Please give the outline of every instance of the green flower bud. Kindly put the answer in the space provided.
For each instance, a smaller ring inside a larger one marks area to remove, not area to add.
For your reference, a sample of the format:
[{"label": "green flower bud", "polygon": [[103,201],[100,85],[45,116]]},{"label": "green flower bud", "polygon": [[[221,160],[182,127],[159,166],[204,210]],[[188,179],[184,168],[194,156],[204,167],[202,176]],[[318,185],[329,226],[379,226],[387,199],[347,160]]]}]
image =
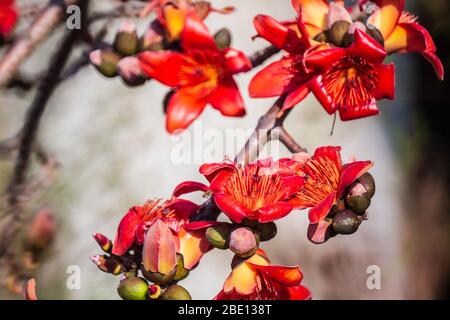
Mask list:
[{"label": "green flower bud", "polygon": [[362,222],[362,218],[350,210],[344,210],[346,211],[338,212],[333,219],[333,228],[336,233],[341,234],[351,234],[357,231],[359,226]]},{"label": "green flower bud", "polygon": [[229,245],[229,238],[232,226],[230,224],[226,223],[221,223],[219,224],[214,226],[208,227],[205,233],[206,238],[211,245],[217,248],[222,249],[227,249]]},{"label": "green flower bud", "polygon": [[225,49],[231,46],[232,37],[231,34],[229,30],[225,28],[222,28],[224,29],[220,29],[214,36],[214,39],[219,49]]},{"label": "green flower bud", "polygon": [[147,271],[142,266],[141,271],[143,276],[148,280],[155,284],[162,286],[164,286],[168,284],[174,280],[177,270],[177,266],[168,274],[163,274],[159,272],[155,272]]},{"label": "green flower bud", "polygon": [[268,222],[270,223],[266,223],[260,224],[259,228],[260,232],[260,241],[266,241],[270,240],[276,236],[277,232],[277,227],[275,223],[273,222]]},{"label": "green flower bud", "polygon": [[358,180],[365,188],[367,192],[368,192],[370,197],[373,197],[375,193],[376,190],[375,183],[373,176],[369,173],[367,172],[361,176]]},{"label": "green flower bud", "polygon": [[190,272],[189,269],[185,268],[184,265],[184,259],[183,255],[178,253],[177,256],[177,267],[175,275],[173,280],[175,281],[179,281],[184,279],[188,276]]},{"label": "green flower bud", "polygon": [[256,251],[258,247],[259,243],[259,235],[249,228],[245,227],[238,227],[231,232],[229,242],[229,247],[232,252],[241,257],[245,258],[253,255]]},{"label": "green flower bud", "polygon": [[346,196],[346,202],[349,207],[353,211],[358,214],[363,214],[367,209],[370,205],[371,201],[369,194],[361,183],[355,181],[349,188],[349,190]]},{"label": "green flower bud", "polygon": [[114,49],[119,53],[125,56],[130,56],[136,54],[138,50],[139,41],[134,24],[130,22],[125,22],[121,27],[116,35],[114,42]]},{"label": "green flower bud", "polygon": [[120,297],[124,300],[146,300],[147,296],[148,288],[148,283],[143,279],[139,277],[132,278],[127,278],[121,281],[117,290]]},{"label": "green flower bud", "polygon": [[164,292],[159,299],[164,300],[192,300],[190,293],[183,287],[179,285],[170,285]]},{"label": "green flower bud", "polygon": [[344,45],[344,38],[348,31],[351,24],[350,22],[343,20],[339,20],[341,21],[337,21],[333,24],[328,32],[328,35],[330,39],[336,46],[341,47]]},{"label": "green flower bud", "polygon": [[111,78],[117,76],[117,66],[122,57],[115,53],[111,50],[107,49],[105,50],[95,50],[90,53],[90,61],[97,69],[100,73],[106,77]]}]

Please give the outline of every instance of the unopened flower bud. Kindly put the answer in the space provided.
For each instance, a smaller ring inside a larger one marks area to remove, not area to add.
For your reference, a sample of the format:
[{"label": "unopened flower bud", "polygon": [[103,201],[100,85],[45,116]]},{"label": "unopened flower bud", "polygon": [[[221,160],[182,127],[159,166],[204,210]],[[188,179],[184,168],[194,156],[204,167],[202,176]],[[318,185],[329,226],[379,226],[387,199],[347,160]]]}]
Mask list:
[{"label": "unopened flower bud", "polygon": [[156,51],[164,49],[164,30],[158,20],[154,20],[149,26],[140,40],[139,45],[139,51]]},{"label": "unopened flower bud", "polygon": [[362,221],[362,218],[350,210],[345,210],[335,215],[333,219],[333,228],[336,233],[341,234],[351,234],[357,231]]},{"label": "unopened flower bud", "polygon": [[122,273],[123,272],[123,268],[121,264],[113,258],[106,255],[95,255],[90,258],[92,262],[96,264],[98,268],[104,272],[113,274],[114,275],[118,275]]},{"label": "unopened flower bud", "polygon": [[254,233],[251,229],[244,227],[239,227],[231,232],[229,242],[229,246],[230,250],[234,252],[237,255],[241,257],[248,257],[254,254],[258,248],[259,242],[258,235]]},{"label": "unopened flower bud", "polygon": [[357,179],[365,188],[369,194],[370,197],[373,197],[375,193],[376,190],[374,178],[373,177],[370,173],[367,172]]},{"label": "unopened flower bud", "polygon": [[107,253],[110,253],[112,248],[112,241],[108,238],[102,234],[98,233],[93,233],[93,237],[96,241],[102,250]]},{"label": "unopened flower bud", "polygon": [[135,277],[133,278],[127,278],[121,281],[117,290],[118,294],[124,300],[146,300],[148,291],[148,283],[143,279],[139,277]]},{"label": "unopened flower bud", "polygon": [[190,293],[183,287],[179,285],[170,285],[164,292],[159,299],[164,300],[190,300],[192,299]]},{"label": "unopened flower bud", "polygon": [[158,299],[161,295],[162,291],[160,286],[152,284],[148,286],[148,295],[150,299],[155,300],[153,299]]},{"label": "unopened flower bud", "polygon": [[354,182],[349,188],[348,192],[346,196],[346,201],[351,210],[358,214],[363,214],[367,209],[370,205],[371,201],[369,194],[366,190],[364,186],[359,182]]},{"label": "unopened flower bud", "polygon": [[54,217],[52,213],[47,209],[41,209],[33,218],[28,228],[26,236],[26,245],[31,249],[35,251],[42,251],[46,249],[50,245],[53,240],[55,233],[56,226],[56,222]]},{"label": "unopened flower bud", "polygon": [[134,57],[126,57],[122,59],[118,62],[117,67],[118,73],[126,84],[130,86],[137,86],[141,85],[145,83],[146,79],[143,75],[142,69],[141,69],[139,61],[137,57],[133,56]]},{"label": "unopened flower bud", "polygon": [[214,36],[214,39],[219,49],[225,49],[231,46],[232,37],[231,34],[229,30],[225,28],[223,28],[216,32]]},{"label": "unopened flower bud", "polygon": [[115,77],[117,74],[117,65],[121,59],[120,56],[109,49],[102,50],[98,49],[91,52],[89,56],[91,64],[93,64],[102,75],[109,78]]},{"label": "unopened flower bud", "polygon": [[380,30],[375,27],[371,26],[370,25],[367,29],[367,33],[376,41],[381,45],[384,47],[384,38]]},{"label": "unopened flower bud", "polygon": [[126,21],[120,28],[115,38],[114,43],[114,49],[121,54],[125,56],[129,56],[133,55],[137,52],[139,43],[135,25],[131,21]]},{"label": "unopened flower bud", "polygon": [[333,23],[328,33],[328,35],[330,39],[336,46],[341,47],[344,45],[344,38],[348,31],[351,24],[348,21],[342,20]]},{"label": "unopened flower bud", "polygon": [[177,256],[177,267],[175,275],[173,280],[175,281],[179,281],[184,279],[189,275],[190,271],[186,268],[184,266],[184,259],[183,255],[178,253]]},{"label": "unopened flower bud", "polygon": [[206,238],[211,245],[219,249],[227,249],[229,244],[229,239],[232,226],[230,224],[226,223],[219,223],[218,225],[212,226],[207,228],[205,234]]},{"label": "unopened flower bud", "polygon": [[177,269],[178,262],[177,259],[176,248],[174,236],[168,226],[160,220],[157,220],[149,229],[146,234],[142,254],[143,269],[142,271],[145,278],[159,285],[165,285],[174,279]]},{"label": "unopened flower bud", "polygon": [[326,31],[320,33],[314,37],[314,40],[318,42],[325,43],[330,41],[328,34],[328,33],[327,29]]},{"label": "unopened flower bud", "polygon": [[259,228],[260,234],[260,241],[266,241],[270,240],[276,236],[277,232],[277,227],[275,223],[273,222],[268,222],[270,223],[266,223],[260,224]]},{"label": "unopened flower bud", "polygon": [[332,220],[331,218],[327,218],[315,224],[309,224],[309,226],[307,232],[307,236],[308,238],[312,243],[319,244],[323,243],[327,241],[332,237],[333,237],[337,234],[336,233],[333,229],[332,224]]},{"label": "unopened flower bud", "polygon": [[174,268],[170,273],[166,274],[160,273],[161,272],[156,272],[146,271],[143,267],[141,270],[142,274],[145,278],[146,279],[155,284],[162,286],[164,286],[168,284],[174,280],[176,274],[177,268]]}]

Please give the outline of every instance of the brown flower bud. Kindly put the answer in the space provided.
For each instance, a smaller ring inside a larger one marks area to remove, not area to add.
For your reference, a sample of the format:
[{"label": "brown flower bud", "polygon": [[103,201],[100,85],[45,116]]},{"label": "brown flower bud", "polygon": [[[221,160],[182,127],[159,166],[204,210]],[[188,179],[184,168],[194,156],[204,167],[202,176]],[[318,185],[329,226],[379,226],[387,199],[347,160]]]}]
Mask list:
[{"label": "brown flower bud", "polygon": [[270,240],[276,236],[277,232],[277,227],[275,223],[274,222],[270,222],[268,223],[264,223],[259,225],[260,237],[260,241],[266,241]]},{"label": "brown flower bud", "polygon": [[373,26],[368,26],[367,31],[368,34],[376,41],[381,45],[384,47],[384,38],[380,30]]},{"label": "brown flower bud", "polygon": [[117,291],[120,297],[124,300],[146,300],[148,291],[148,283],[143,279],[139,277],[134,277],[132,278],[126,278],[120,282]]},{"label": "brown flower bud", "polygon": [[370,197],[373,197],[375,193],[376,190],[375,183],[373,176],[369,173],[367,172],[361,176],[358,180],[365,188],[369,194]]},{"label": "brown flower bud", "polygon": [[134,23],[130,22],[131,21],[126,21],[120,28],[115,38],[113,46],[116,51],[121,54],[125,56],[129,56],[133,55],[137,53],[138,47],[139,42]]},{"label": "brown flower bud", "polygon": [[326,31],[320,33],[314,37],[314,40],[318,42],[325,43],[329,42],[330,40],[328,33],[328,30],[324,30]]},{"label": "brown flower bud", "polygon": [[46,249],[50,245],[54,238],[56,226],[56,222],[54,217],[52,213],[47,209],[41,209],[33,218],[28,228],[26,236],[26,244],[31,250],[38,251],[42,251]]},{"label": "brown flower bud", "polygon": [[164,300],[190,300],[192,299],[190,293],[183,287],[179,285],[170,285],[164,292],[159,299]]},{"label": "brown flower bud", "polygon": [[179,281],[184,279],[189,275],[190,271],[186,268],[184,266],[184,258],[182,254],[177,253],[177,267],[175,275],[173,280],[175,281]]},{"label": "brown flower bud", "polygon": [[216,32],[214,36],[214,39],[219,49],[225,49],[231,46],[232,38],[230,31],[228,29],[224,28]]},{"label": "brown flower bud", "polygon": [[250,228],[244,227],[240,227],[233,230],[230,235],[229,243],[229,247],[232,252],[241,257],[248,257],[254,254],[258,248],[259,242],[259,236],[253,232]]},{"label": "brown flower bud", "polygon": [[359,182],[355,182],[350,186],[346,196],[346,202],[349,207],[353,211],[358,214],[363,214],[367,209],[370,205],[371,201],[369,194],[366,190],[364,186]]},{"label": "brown flower bud", "polygon": [[205,236],[209,243],[213,246],[220,249],[227,249],[229,245],[229,239],[232,226],[230,224],[226,223],[218,223],[220,224],[214,226],[208,227],[205,233]]},{"label": "brown flower bud", "polygon": [[142,37],[140,38],[139,45],[139,51],[154,51],[163,50],[165,45],[164,44],[164,30],[158,20],[154,20],[149,26]]},{"label": "brown flower bud", "polygon": [[362,218],[350,210],[345,210],[335,215],[333,219],[333,228],[336,233],[341,234],[351,234],[357,231],[362,221]]},{"label": "brown flower bud", "polygon": [[328,32],[328,35],[333,44],[334,44],[339,47],[342,47],[344,44],[344,38],[348,31],[351,24],[347,21],[343,20],[341,20],[333,23],[333,24]]},{"label": "brown flower bud", "polygon": [[111,78],[117,76],[117,65],[122,57],[115,53],[110,49],[106,49],[104,50],[95,50],[91,52],[89,56],[91,64],[95,66],[100,73],[106,77]]}]

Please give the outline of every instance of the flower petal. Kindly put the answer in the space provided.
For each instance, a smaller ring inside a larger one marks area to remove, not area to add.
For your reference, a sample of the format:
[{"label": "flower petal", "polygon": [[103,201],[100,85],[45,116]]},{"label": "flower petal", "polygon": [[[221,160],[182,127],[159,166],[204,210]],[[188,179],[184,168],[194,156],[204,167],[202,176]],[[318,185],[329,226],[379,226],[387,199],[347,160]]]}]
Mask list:
[{"label": "flower petal", "polygon": [[178,87],[180,84],[180,79],[179,77],[181,69],[187,63],[186,58],[183,54],[169,51],[157,51],[153,52],[147,51],[138,55],[142,71],[150,77],[170,87]]},{"label": "flower petal", "polygon": [[279,96],[288,91],[294,77],[294,74],[292,70],[294,62],[294,58],[284,58],[280,60],[272,63],[257,73],[251,80],[249,87],[249,93],[251,98],[261,98]]},{"label": "flower petal", "polygon": [[249,71],[252,67],[252,63],[251,62],[245,54],[241,51],[232,48],[228,48],[223,51],[223,55],[225,59],[225,63],[227,70],[228,70],[233,74]]},{"label": "flower petal", "polygon": [[309,212],[308,216],[311,224],[316,224],[323,220],[328,214],[330,210],[336,201],[336,192],[331,192],[330,194],[319,203],[309,210]]},{"label": "flower petal", "polygon": [[244,103],[238,87],[232,77],[228,77],[220,81],[217,87],[207,98],[208,103],[212,105],[216,109],[221,112],[221,114],[225,116],[236,117],[241,117],[245,115]]},{"label": "flower petal", "polygon": [[352,108],[341,108],[339,109],[340,119],[343,121],[348,121],[362,118],[372,116],[379,114],[379,111],[377,107],[375,98],[372,98],[369,103],[361,105],[356,106],[352,106]]},{"label": "flower petal", "polygon": [[25,299],[28,300],[38,300],[36,293],[36,283],[34,278],[31,279],[26,282],[25,293]]},{"label": "flower petal", "polygon": [[184,261],[184,267],[191,270],[198,264],[203,255],[212,249],[212,247],[207,240],[204,235],[204,230],[188,231],[181,229],[178,235],[180,241],[179,252],[183,255]]},{"label": "flower petal", "polygon": [[316,224],[310,224],[308,227],[307,236],[308,238],[312,243],[319,244],[326,242],[330,237],[331,233],[332,226],[332,220],[330,219],[325,219]]},{"label": "flower petal", "polygon": [[312,299],[312,295],[310,291],[310,290],[305,287],[300,285],[301,286],[286,287],[287,295],[286,299],[289,300],[308,300]]},{"label": "flower petal", "polygon": [[247,262],[252,268],[261,272],[266,276],[272,280],[277,282],[285,286],[295,286],[299,285],[303,278],[303,275],[300,270],[298,266],[278,266],[270,265],[264,266],[251,263]]},{"label": "flower petal", "polygon": [[199,17],[196,13],[191,13],[187,15],[184,29],[182,35],[182,46],[185,52],[193,51],[198,50],[209,50],[213,51],[218,52],[219,50],[213,38],[210,34],[207,28],[204,23]]},{"label": "flower petal", "polygon": [[306,98],[310,92],[309,86],[308,82],[298,86],[295,90],[289,93],[284,101],[282,111],[285,110],[289,109],[295,106]]},{"label": "flower petal", "polygon": [[[290,176],[286,176],[281,178],[283,182],[284,186],[283,190],[281,191],[285,194],[283,199],[287,199],[299,191],[299,190],[304,184],[304,178],[298,175],[294,175]],[[292,172],[292,168],[293,164],[288,164],[292,167],[288,168],[287,165],[288,165],[286,161],[284,161],[284,171],[291,170]],[[289,161],[293,162],[293,159]]]},{"label": "flower petal", "polygon": [[374,0],[375,4],[379,7],[369,18],[367,22],[368,25],[372,25],[379,29],[385,40],[389,37],[394,30],[400,18],[404,8],[405,4],[405,0]]},{"label": "flower petal", "polygon": [[138,213],[142,208],[136,206],[132,207],[122,219],[119,224],[117,232],[112,250],[112,254],[120,256],[124,254],[131,246],[134,242],[136,237],[136,233],[138,228],[141,221],[140,216],[139,218]]},{"label": "flower petal", "polygon": [[416,22],[412,22],[410,23],[399,23],[389,37],[385,42],[385,47],[388,53],[399,53],[416,52],[420,53],[432,64],[439,79],[442,80],[444,76],[444,70],[441,62],[435,53],[436,51],[436,47],[431,36],[425,28]]},{"label": "flower petal", "polygon": [[167,132],[172,133],[178,129],[184,129],[188,127],[203,111],[206,105],[206,101],[203,99],[199,99],[195,96],[191,94],[188,90],[182,88],[182,89],[176,91],[170,99],[167,111],[166,126]]},{"label": "flower petal", "polygon": [[198,191],[206,192],[208,190],[208,186],[202,183],[193,181],[184,181],[176,186],[173,192],[172,197],[176,198],[182,195],[193,192]]},{"label": "flower petal", "polygon": [[200,230],[219,224],[219,222],[215,221],[197,221],[193,222],[186,223],[183,225],[183,229],[190,231]]},{"label": "flower petal", "polygon": [[250,210],[244,205],[238,202],[228,195],[223,193],[218,193],[214,195],[214,200],[219,209],[225,213],[232,221],[239,223],[245,218],[250,216],[254,213]]},{"label": "flower petal", "polygon": [[378,75],[378,80],[375,95],[375,99],[378,100],[386,98],[389,99],[394,99],[395,93],[395,64],[389,64],[387,65],[378,65],[376,71]]},{"label": "flower petal", "polygon": [[173,234],[167,226],[162,221],[158,219],[149,229],[146,234],[142,254],[142,260],[145,270],[153,272],[158,272],[167,275],[172,271],[177,264],[176,250],[176,246]]},{"label": "flower petal", "polygon": [[[308,28],[312,39],[319,33],[326,29],[327,25],[327,17],[329,9],[327,0],[292,0],[292,4],[294,8],[298,13],[301,9],[301,12],[302,17],[304,24],[312,26],[316,28]],[[315,32],[311,33],[312,30],[315,29]]]},{"label": "flower petal", "polygon": [[341,196],[347,186],[351,184],[362,175],[368,171],[373,165],[373,162],[369,161],[356,161],[356,162],[345,164],[341,172],[341,176],[337,193],[338,197]]},{"label": "flower petal", "polygon": [[166,208],[172,210],[174,210],[176,216],[178,220],[187,220],[189,219],[191,215],[195,214],[198,210],[199,209],[199,205],[191,201],[183,199],[175,198],[171,200],[171,201],[167,203]]},{"label": "flower petal", "polygon": [[378,64],[383,62],[387,55],[387,53],[383,47],[378,42],[368,35],[358,27],[355,31],[355,40],[351,46],[347,50],[348,54],[358,56],[362,56],[367,60],[375,64]]},{"label": "flower petal", "polygon": [[290,213],[293,209],[292,205],[286,202],[278,202],[274,203],[271,203],[257,210],[258,212],[258,221],[261,223],[271,222],[275,220],[277,220],[284,217]]},{"label": "flower petal", "polygon": [[255,28],[260,36],[267,40],[277,48],[286,50],[289,52],[299,50],[295,47],[301,46],[301,42],[298,33],[294,30],[286,25],[267,15],[263,15],[259,14],[253,20]]},{"label": "flower petal", "polygon": [[222,162],[220,163],[208,163],[204,164],[199,168],[199,172],[206,177],[206,179],[210,182],[212,182],[218,174],[224,171],[231,172],[235,170],[237,170],[236,169],[235,165],[229,162]]}]

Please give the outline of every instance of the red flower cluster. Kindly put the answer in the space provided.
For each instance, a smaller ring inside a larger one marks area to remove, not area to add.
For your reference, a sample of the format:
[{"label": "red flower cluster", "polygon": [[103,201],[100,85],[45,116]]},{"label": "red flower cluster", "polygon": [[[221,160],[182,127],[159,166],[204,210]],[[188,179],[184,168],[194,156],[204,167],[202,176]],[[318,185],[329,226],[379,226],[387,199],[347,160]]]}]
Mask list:
[{"label": "red flower cluster", "polygon": [[181,39],[182,53],[169,51],[146,52],[139,54],[142,69],[149,76],[176,90],[168,103],[166,128],[171,133],[178,129],[186,128],[201,114],[207,104],[211,105],[226,116],[240,117],[245,115],[244,103],[233,77],[236,73],[248,71],[251,67],[251,63],[243,53],[231,48],[219,49],[203,22],[195,13],[190,13],[186,18]]},{"label": "red flower cluster", "polygon": [[[346,8],[342,2],[330,2],[323,0],[293,0],[293,5],[298,15],[297,21],[279,22],[268,16],[260,15],[255,18],[254,23],[259,35],[288,53],[282,60],[273,63],[258,73],[251,81],[249,89],[251,97],[268,97],[286,95],[284,109],[293,107],[312,92],[330,115],[338,111],[342,120],[350,120],[378,114],[376,101],[385,98],[393,99],[395,84],[393,64],[382,64],[387,55],[398,52],[419,52],[432,63],[439,78],[443,78],[442,64],[435,54],[436,48],[428,32],[416,22],[416,18],[403,11],[405,0],[379,0],[374,2],[380,7],[375,11],[363,12]],[[365,24],[360,21],[361,16],[365,16]]]},{"label": "red flower cluster", "polygon": [[13,0],[0,0],[0,38],[2,37],[6,37],[10,34],[14,27],[16,23],[18,16],[17,9],[15,6],[15,1]]}]

